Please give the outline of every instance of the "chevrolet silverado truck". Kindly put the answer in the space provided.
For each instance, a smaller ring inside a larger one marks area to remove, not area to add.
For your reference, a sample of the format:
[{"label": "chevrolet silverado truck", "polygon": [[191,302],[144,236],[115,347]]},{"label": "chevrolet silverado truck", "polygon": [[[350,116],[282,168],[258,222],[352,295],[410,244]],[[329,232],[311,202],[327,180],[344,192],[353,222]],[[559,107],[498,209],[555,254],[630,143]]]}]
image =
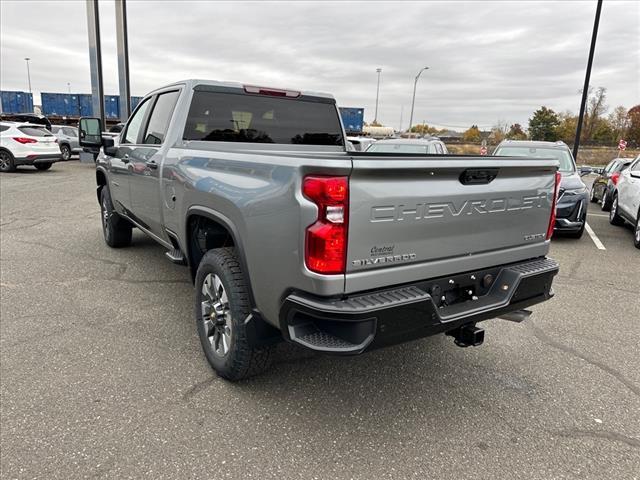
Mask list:
[{"label": "chevrolet silverado truck", "polygon": [[104,238],[109,247],[128,247],[132,241],[132,228],[137,228],[165,247],[170,261],[187,265],[195,286],[194,311],[198,334],[207,360],[220,376],[234,381],[266,369],[274,344],[282,339],[318,352],[349,355],[444,332],[460,346],[481,345],[485,336],[478,323],[495,317],[520,322],[532,313],[525,308],[553,297],[552,281],[559,268],[547,255],[555,221],[557,191],[560,179],[558,160],[539,158],[411,154],[346,151],[346,136],[332,95],[212,81],[187,80],[155,90],[141,101],[117,138],[103,135],[99,119],[83,118],[80,122],[81,146],[96,151],[96,178]]}]

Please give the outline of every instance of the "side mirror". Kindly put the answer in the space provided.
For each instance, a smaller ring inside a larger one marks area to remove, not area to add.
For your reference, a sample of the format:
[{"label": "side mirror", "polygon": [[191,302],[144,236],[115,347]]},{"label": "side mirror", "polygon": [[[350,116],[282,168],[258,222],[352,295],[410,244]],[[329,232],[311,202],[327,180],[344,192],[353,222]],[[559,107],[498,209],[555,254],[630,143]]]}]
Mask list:
[{"label": "side mirror", "polygon": [[583,176],[588,175],[594,172],[596,170],[591,167],[585,165],[579,167],[579,172],[580,176]]},{"label": "side mirror", "polygon": [[79,126],[79,142],[82,147],[95,148],[99,149],[103,146],[102,137],[102,129],[101,120],[97,118],[86,118],[84,117],[80,119]]}]

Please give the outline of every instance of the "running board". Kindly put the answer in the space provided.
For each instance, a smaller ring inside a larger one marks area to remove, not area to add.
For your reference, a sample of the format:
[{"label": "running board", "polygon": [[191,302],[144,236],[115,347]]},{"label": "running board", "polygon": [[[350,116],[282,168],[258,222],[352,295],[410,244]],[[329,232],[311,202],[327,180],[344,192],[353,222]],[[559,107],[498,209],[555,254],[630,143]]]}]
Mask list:
[{"label": "running board", "polygon": [[186,265],[186,261],[185,257],[181,251],[180,249],[175,248],[165,252],[165,256],[171,261],[176,264],[182,265]]}]

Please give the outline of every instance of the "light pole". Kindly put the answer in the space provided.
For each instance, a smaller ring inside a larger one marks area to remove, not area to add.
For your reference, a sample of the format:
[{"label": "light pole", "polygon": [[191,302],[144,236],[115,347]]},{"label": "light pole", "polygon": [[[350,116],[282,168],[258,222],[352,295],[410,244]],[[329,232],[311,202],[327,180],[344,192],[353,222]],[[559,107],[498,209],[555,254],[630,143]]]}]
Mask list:
[{"label": "light pole", "polygon": [[379,95],[380,79],[380,75],[382,71],[381,67],[376,69],[377,75],[377,88],[376,99],[375,114],[374,123],[377,123],[378,105]]},{"label": "light pole", "polygon": [[29,57],[25,57],[24,60],[26,61],[28,78],[29,93],[30,93],[31,95],[32,91],[30,76],[30,70],[29,63],[30,59]]},{"label": "light pole", "polygon": [[417,83],[420,76],[422,72],[429,69],[429,67],[423,67],[418,73],[415,78],[414,83],[413,95],[412,102],[410,118],[409,127],[408,129],[409,133],[411,132],[413,116],[414,114],[414,110],[416,91]]}]

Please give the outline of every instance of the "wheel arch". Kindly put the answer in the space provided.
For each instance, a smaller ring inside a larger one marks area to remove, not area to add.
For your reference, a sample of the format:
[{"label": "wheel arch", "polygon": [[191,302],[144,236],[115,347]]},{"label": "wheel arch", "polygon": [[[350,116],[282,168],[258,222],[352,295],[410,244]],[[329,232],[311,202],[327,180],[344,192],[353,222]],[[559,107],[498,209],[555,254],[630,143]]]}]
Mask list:
[{"label": "wheel arch", "polygon": [[107,184],[107,176],[105,171],[101,168],[97,168],[96,171],[97,196],[98,202],[100,202],[101,198],[100,199],[102,188],[104,188]]},{"label": "wheel arch", "polygon": [[[200,259],[206,251],[215,248],[230,246],[234,247],[244,273],[249,291],[249,296],[253,307],[255,303],[245,250],[237,227],[229,218],[219,212],[204,206],[193,206],[188,209],[185,220],[184,229],[184,241],[185,254],[190,271],[192,282],[194,282]],[[193,223],[203,218],[205,223],[205,228],[210,227],[214,235],[205,251],[197,252],[194,236],[198,231]]]}]

